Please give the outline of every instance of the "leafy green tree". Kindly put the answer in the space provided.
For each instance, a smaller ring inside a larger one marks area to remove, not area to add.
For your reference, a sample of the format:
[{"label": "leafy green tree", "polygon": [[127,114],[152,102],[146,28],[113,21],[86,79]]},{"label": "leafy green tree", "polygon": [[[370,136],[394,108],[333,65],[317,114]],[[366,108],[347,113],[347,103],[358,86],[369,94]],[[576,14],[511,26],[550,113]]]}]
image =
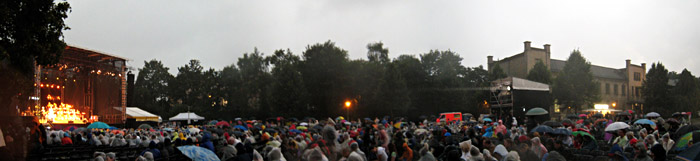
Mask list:
[{"label": "leafy green tree", "polygon": [[[193,59],[189,61],[189,63],[184,66],[178,68],[178,73],[174,79],[167,84],[171,87],[169,94],[171,98],[170,100],[174,108],[176,104],[179,107],[183,107],[188,106],[191,112],[202,113],[207,105],[204,99],[208,97],[207,95],[208,91],[206,89],[203,85],[205,81],[210,81],[204,79],[203,72],[203,68],[198,60]],[[168,110],[170,113],[167,115],[174,115],[181,112],[186,112],[186,108],[185,111],[180,111]]]},{"label": "leafy green tree", "polygon": [[386,72],[383,83],[380,88],[378,94],[379,92],[380,99],[376,100],[379,102],[379,107],[386,109],[388,109],[388,113],[392,116],[406,116],[412,108],[411,103],[410,92],[406,84],[404,77],[403,78],[397,64],[392,63],[388,64]]},{"label": "leafy green tree", "polygon": [[270,111],[281,115],[304,116],[308,111],[308,99],[309,94],[306,89],[301,72],[300,73],[299,66],[301,61],[300,57],[295,55],[288,49],[286,51],[282,50],[276,50],[273,56],[268,57],[270,64],[274,65],[271,73],[273,78],[272,87],[272,106],[276,110]]},{"label": "leafy green tree", "polygon": [[307,47],[303,53],[304,61],[302,64],[302,75],[308,92],[313,94],[310,98],[310,104],[314,114],[319,115],[331,115],[344,113],[342,109],[342,102],[347,99],[352,98],[352,95],[348,94],[349,89],[347,87],[348,79],[348,71],[346,68],[348,61],[348,56],[347,51],[338,47],[331,40],[321,44],[315,44]]},{"label": "leafy green tree", "polygon": [[468,87],[485,87],[490,85],[490,82],[489,73],[484,67],[480,65],[481,66],[467,68],[463,74],[464,76],[463,82],[463,86]]},{"label": "leafy green tree", "polygon": [[700,95],[697,82],[695,77],[685,68],[678,77],[678,81],[675,87],[673,87],[671,91],[675,101],[674,102],[675,106],[674,111],[693,111],[697,109],[698,105],[700,105],[700,100],[698,99]]},{"label": "leafy green tree", "polygon": [[449,87],[458,87],[460,84],[460,74],[464,72],[467,69],[461,65],[462,58],[457,54],[449,50],[445,51],[432,50],[428,53],[422,54],[420,55],[423,68],[428,77],[428,81],[432,84],[432,87],[444,88]]},{"label": "leafy green tree", "polygon": [[530,71],[527,77],[527,79],[532,81],[548,84],[552,83],[551,82],[551,75],[550,71],[547,67],[542,61],[538,61]]},{"label": "leafy green tree", "polygon": [[501,65],[495,64],[494,67],[492,67],[490,74],[490,80],[496,80],[504,78],[508,77],[507,76],[507,75],[504,71],[500,66]]},{"label": "leafy green tree", "polygon": [[246,53],[243,57],[238,60],[237,64],[240,70],[241,76],[242,93],[246,94],[247,104],[246,108],[262,114],[263,111],[270,110],[268,109],[264,109],[268,107],[269,90],[269,85],[272,79],[269,72],[269,63],[261,52],[259,52],[256,47],[253,53]]},{"label": "leafy green tree", "polygon": [[368,51],[367,56],[370,62],[380,62],[380,64],[385,64],[390,62],[390,60],[388,56],[389,51],[388,49],[383,47],[383,43],[382,42],[378,42],[376,43],[371,43],[367,45]]},{"label": "leafy green tree", "polygon": [[644,98],[647,111],[653,111],[658,112],[662,114],[669,114],[673,111],[667,107],[671,105],[670,87],[668,84],[669,79],[668,78],[669,73],[667,69],[659,62],[652,65],[647,74],[642,86],[642,97]]},{"label": "leafy green tree", "polygon": [[32,1],[14,0],[3,0],[0,4],[0,36],[0,60],[9,59],[11,63],[27,72],[32,71],[34,62],[38,65],[50,65],[58,62],[66,45],[63,39],[63,31],[70,29],[63,23],[70,9],[70,5],[66,2],[55,3],[51,0]]},{"label": "leafy green tree", "polygon": [[406,84],[409,89],[423,88],[427,87],[426,82],[427,84],[427,73],[423,69],[422,65],[419,59],[414,56],[408,55],[401,55],[394,59],[393,62],[401,76],[405,79]]},{"label": "leafy green tree", "polygon": [[599,99],[599,87],[598,83],[594,81],[590,69],[591,65],[581,54],[579,50],[573,50],[566,62],[566,64],[563,69],[557,77],[554,82],[552,90],[553,95],[560,105],[567,107],[572,107],[576,112],[585,105],[591,105]]},{"label": "leafy green tree", "polygon": [[164,66],[160,61],[154,59],[150,61],[144,61],[144,67],[139,69],[139,71],[134,88],[135,98],[135,102],[136,106],[153,113],[161,114],[166,113],[169,107],[168,100],[168,92],[169,88],[168,84],[174,77],[168,72],[169,68]]},{"label": "leafy green tree", "polygon": [[242,117],[242,114],[246,112],[244,107],[247,107],[247,100],[245,95],[242,91],[242,81],[240,72],[234,63],[230,65],[225,67],[220,71],[220,75],[219,80],[221,84],[220,93],[222,98],[221,102],[224,107],[224,113],[228,113],[227,118],[234,117]]}]

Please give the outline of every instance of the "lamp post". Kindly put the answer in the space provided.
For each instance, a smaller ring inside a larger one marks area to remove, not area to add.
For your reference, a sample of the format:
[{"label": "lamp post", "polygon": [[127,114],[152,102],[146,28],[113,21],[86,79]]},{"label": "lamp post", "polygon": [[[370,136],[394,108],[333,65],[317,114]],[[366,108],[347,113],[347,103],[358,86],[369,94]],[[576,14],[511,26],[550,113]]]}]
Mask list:
[{"label": "lamp post", "polygon": [[352,104],[351,101],[345,101],[344,106],[345,104],[346,112],[346,116],[348,120],[350,119],[349,114],[349,110]]}]

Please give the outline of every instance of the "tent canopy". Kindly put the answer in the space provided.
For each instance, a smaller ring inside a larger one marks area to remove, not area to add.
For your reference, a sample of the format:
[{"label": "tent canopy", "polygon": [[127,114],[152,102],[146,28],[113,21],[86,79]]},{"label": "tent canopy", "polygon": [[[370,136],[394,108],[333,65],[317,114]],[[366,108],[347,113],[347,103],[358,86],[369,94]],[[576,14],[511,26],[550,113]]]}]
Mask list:
[{"label": "tent canopy", "polygon": [[510,85],[512,85],[513,90],[522,90],[543,91],[549,91],[550,89],[549,85],[542,83],[532,81],[525,79],[514,77],[509,77],[505,78],[493,81],[492,84],[493,85],[492,90],[503,90],[498,88],[504,88]]},{"label": "tent canopy", "polygon": [[178,115],[174,116],[169,119],[171,121],[176,121],[191,120],[204,120],[205,118],[194,113],[190,112],[188,113],[179,113]]},{"label": "tent canopy", "polygon": [[[126,107],[126,112],[127,118],[132,118],[137,120],[135,121],[146,121],[161,122],[159,119],[160,116],[156,115],[141,109],[137,107]],[[120,111],[121,111],[121,108],[120,107],[116,107],[114,108]]]}]

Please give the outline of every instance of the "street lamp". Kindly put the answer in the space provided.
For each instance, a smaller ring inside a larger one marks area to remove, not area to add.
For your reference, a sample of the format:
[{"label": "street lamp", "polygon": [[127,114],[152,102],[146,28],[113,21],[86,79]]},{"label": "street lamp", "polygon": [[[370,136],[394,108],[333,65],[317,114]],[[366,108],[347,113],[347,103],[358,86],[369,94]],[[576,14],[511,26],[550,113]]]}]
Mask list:
[{"label": "street lamp", "polygon": [[346,116],[349,121],[349,110],[352,104],[351,101],[345,101],[346,115]]}]

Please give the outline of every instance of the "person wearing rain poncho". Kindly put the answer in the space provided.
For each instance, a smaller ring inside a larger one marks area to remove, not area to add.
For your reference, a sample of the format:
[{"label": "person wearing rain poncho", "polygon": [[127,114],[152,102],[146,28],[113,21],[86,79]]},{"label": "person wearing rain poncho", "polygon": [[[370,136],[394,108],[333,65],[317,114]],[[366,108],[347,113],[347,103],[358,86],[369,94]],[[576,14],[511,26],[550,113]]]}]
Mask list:
[{"label": "person wearing rain poncho", "polygon": [[483,137],[490,138],[494,136],[493,127],[494,126],[492,126],[488,127],[485,131],[487,131],[481,136]]}]

